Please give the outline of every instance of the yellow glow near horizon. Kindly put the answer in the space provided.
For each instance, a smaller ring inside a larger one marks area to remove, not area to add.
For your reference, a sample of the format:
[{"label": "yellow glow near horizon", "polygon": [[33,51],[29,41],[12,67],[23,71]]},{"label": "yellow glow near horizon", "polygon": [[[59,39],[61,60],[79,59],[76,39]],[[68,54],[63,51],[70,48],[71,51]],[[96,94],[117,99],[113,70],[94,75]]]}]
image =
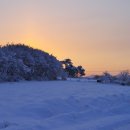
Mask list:
[{"label": "yellow glow near horizon", "polygon": [[23,43],[28,45],[42,50],[54,55],[60,60],[67,58],[71,58],[75,65],[81,65],[86,68],[88,74],[100,73],[102,71],[111,71],[114,73],[117,71],[123,70],[130,69],[130,63],[129,59],[130,51],[130,36],[129,38],[130,30],[130,9],[129,7],[130,1],[126,0],[123,1],[119,0],[105,0],[107,1],[101,0],[100,1],[94,0],[85,0],[81,1],[75,0],[58,0],[54,1],[52,0],[48,1],[36,0],[10,0],[5,0],[0,2],[0,16],[1,20],[0,27],[0,41],[2,45],[8,42]]}]

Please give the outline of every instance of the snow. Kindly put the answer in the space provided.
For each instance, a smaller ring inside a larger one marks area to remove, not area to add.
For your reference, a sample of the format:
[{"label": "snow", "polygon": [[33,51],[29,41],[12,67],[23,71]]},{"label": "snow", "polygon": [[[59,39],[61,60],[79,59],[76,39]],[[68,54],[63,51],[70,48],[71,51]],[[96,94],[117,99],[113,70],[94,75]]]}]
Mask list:
[{"label": "snow", "polygon": [[68,81],[44,81],[39,82],[33,81],[29,82],[9,83],[1,83],[0,86],[0,129],[11,130],[130,130],[130,87],[108,84],[99,84],[95,82],[82,81],[78,80],[70,80]]}]

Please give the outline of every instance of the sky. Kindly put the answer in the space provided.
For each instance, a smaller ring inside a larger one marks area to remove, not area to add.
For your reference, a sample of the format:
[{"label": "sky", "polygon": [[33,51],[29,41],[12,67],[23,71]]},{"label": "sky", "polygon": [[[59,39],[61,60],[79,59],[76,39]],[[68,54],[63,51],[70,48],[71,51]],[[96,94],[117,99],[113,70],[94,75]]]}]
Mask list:
[{"label": "sky", "polygon": [[23,43],[50,53],[57,57],[60,61],[66,58],[71,58],[75,65],[82,65],[86,70],[87,74],[94,74],[99,73],[105,71],[109,71],[113,73],[123,70],[130,69],[130,62],[129,58],[130,54],[130,0],[0,0],[0,44],[4,45],[7,43]]}]

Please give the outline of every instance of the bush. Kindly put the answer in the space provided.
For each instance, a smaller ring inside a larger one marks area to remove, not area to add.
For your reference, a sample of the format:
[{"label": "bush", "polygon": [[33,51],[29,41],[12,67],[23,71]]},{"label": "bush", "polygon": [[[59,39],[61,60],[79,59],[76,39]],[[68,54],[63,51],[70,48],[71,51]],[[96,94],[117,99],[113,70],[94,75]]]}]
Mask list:
[{"label": "bush", "polygon": [[106,72],[104,72],[103,75],[94,77],[96,78],[98,83],[112,83],[113,81],[113,77],[110,73]]},{"label": "bush", "polygon": [[129,85],[130,83],[130,78],[129,71],[122,71],[117,77],[118,84],[119,83],[122,85]]}]

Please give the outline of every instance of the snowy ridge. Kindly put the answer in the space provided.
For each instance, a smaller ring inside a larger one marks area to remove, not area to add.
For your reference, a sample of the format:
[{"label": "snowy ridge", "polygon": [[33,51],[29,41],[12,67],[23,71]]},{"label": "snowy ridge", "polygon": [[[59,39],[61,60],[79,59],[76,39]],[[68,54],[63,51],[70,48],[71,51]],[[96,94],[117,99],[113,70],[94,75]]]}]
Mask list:
[{"label": "snowy ridge", "polygon": [[0,125],[0,129],[11,130],[130,130],[130,87],[123,87],[116,85],[110,85],[93,83],[72,81],[57,81],[55,82],[34,82],[12,83],[6,83],[0,84]]}]

